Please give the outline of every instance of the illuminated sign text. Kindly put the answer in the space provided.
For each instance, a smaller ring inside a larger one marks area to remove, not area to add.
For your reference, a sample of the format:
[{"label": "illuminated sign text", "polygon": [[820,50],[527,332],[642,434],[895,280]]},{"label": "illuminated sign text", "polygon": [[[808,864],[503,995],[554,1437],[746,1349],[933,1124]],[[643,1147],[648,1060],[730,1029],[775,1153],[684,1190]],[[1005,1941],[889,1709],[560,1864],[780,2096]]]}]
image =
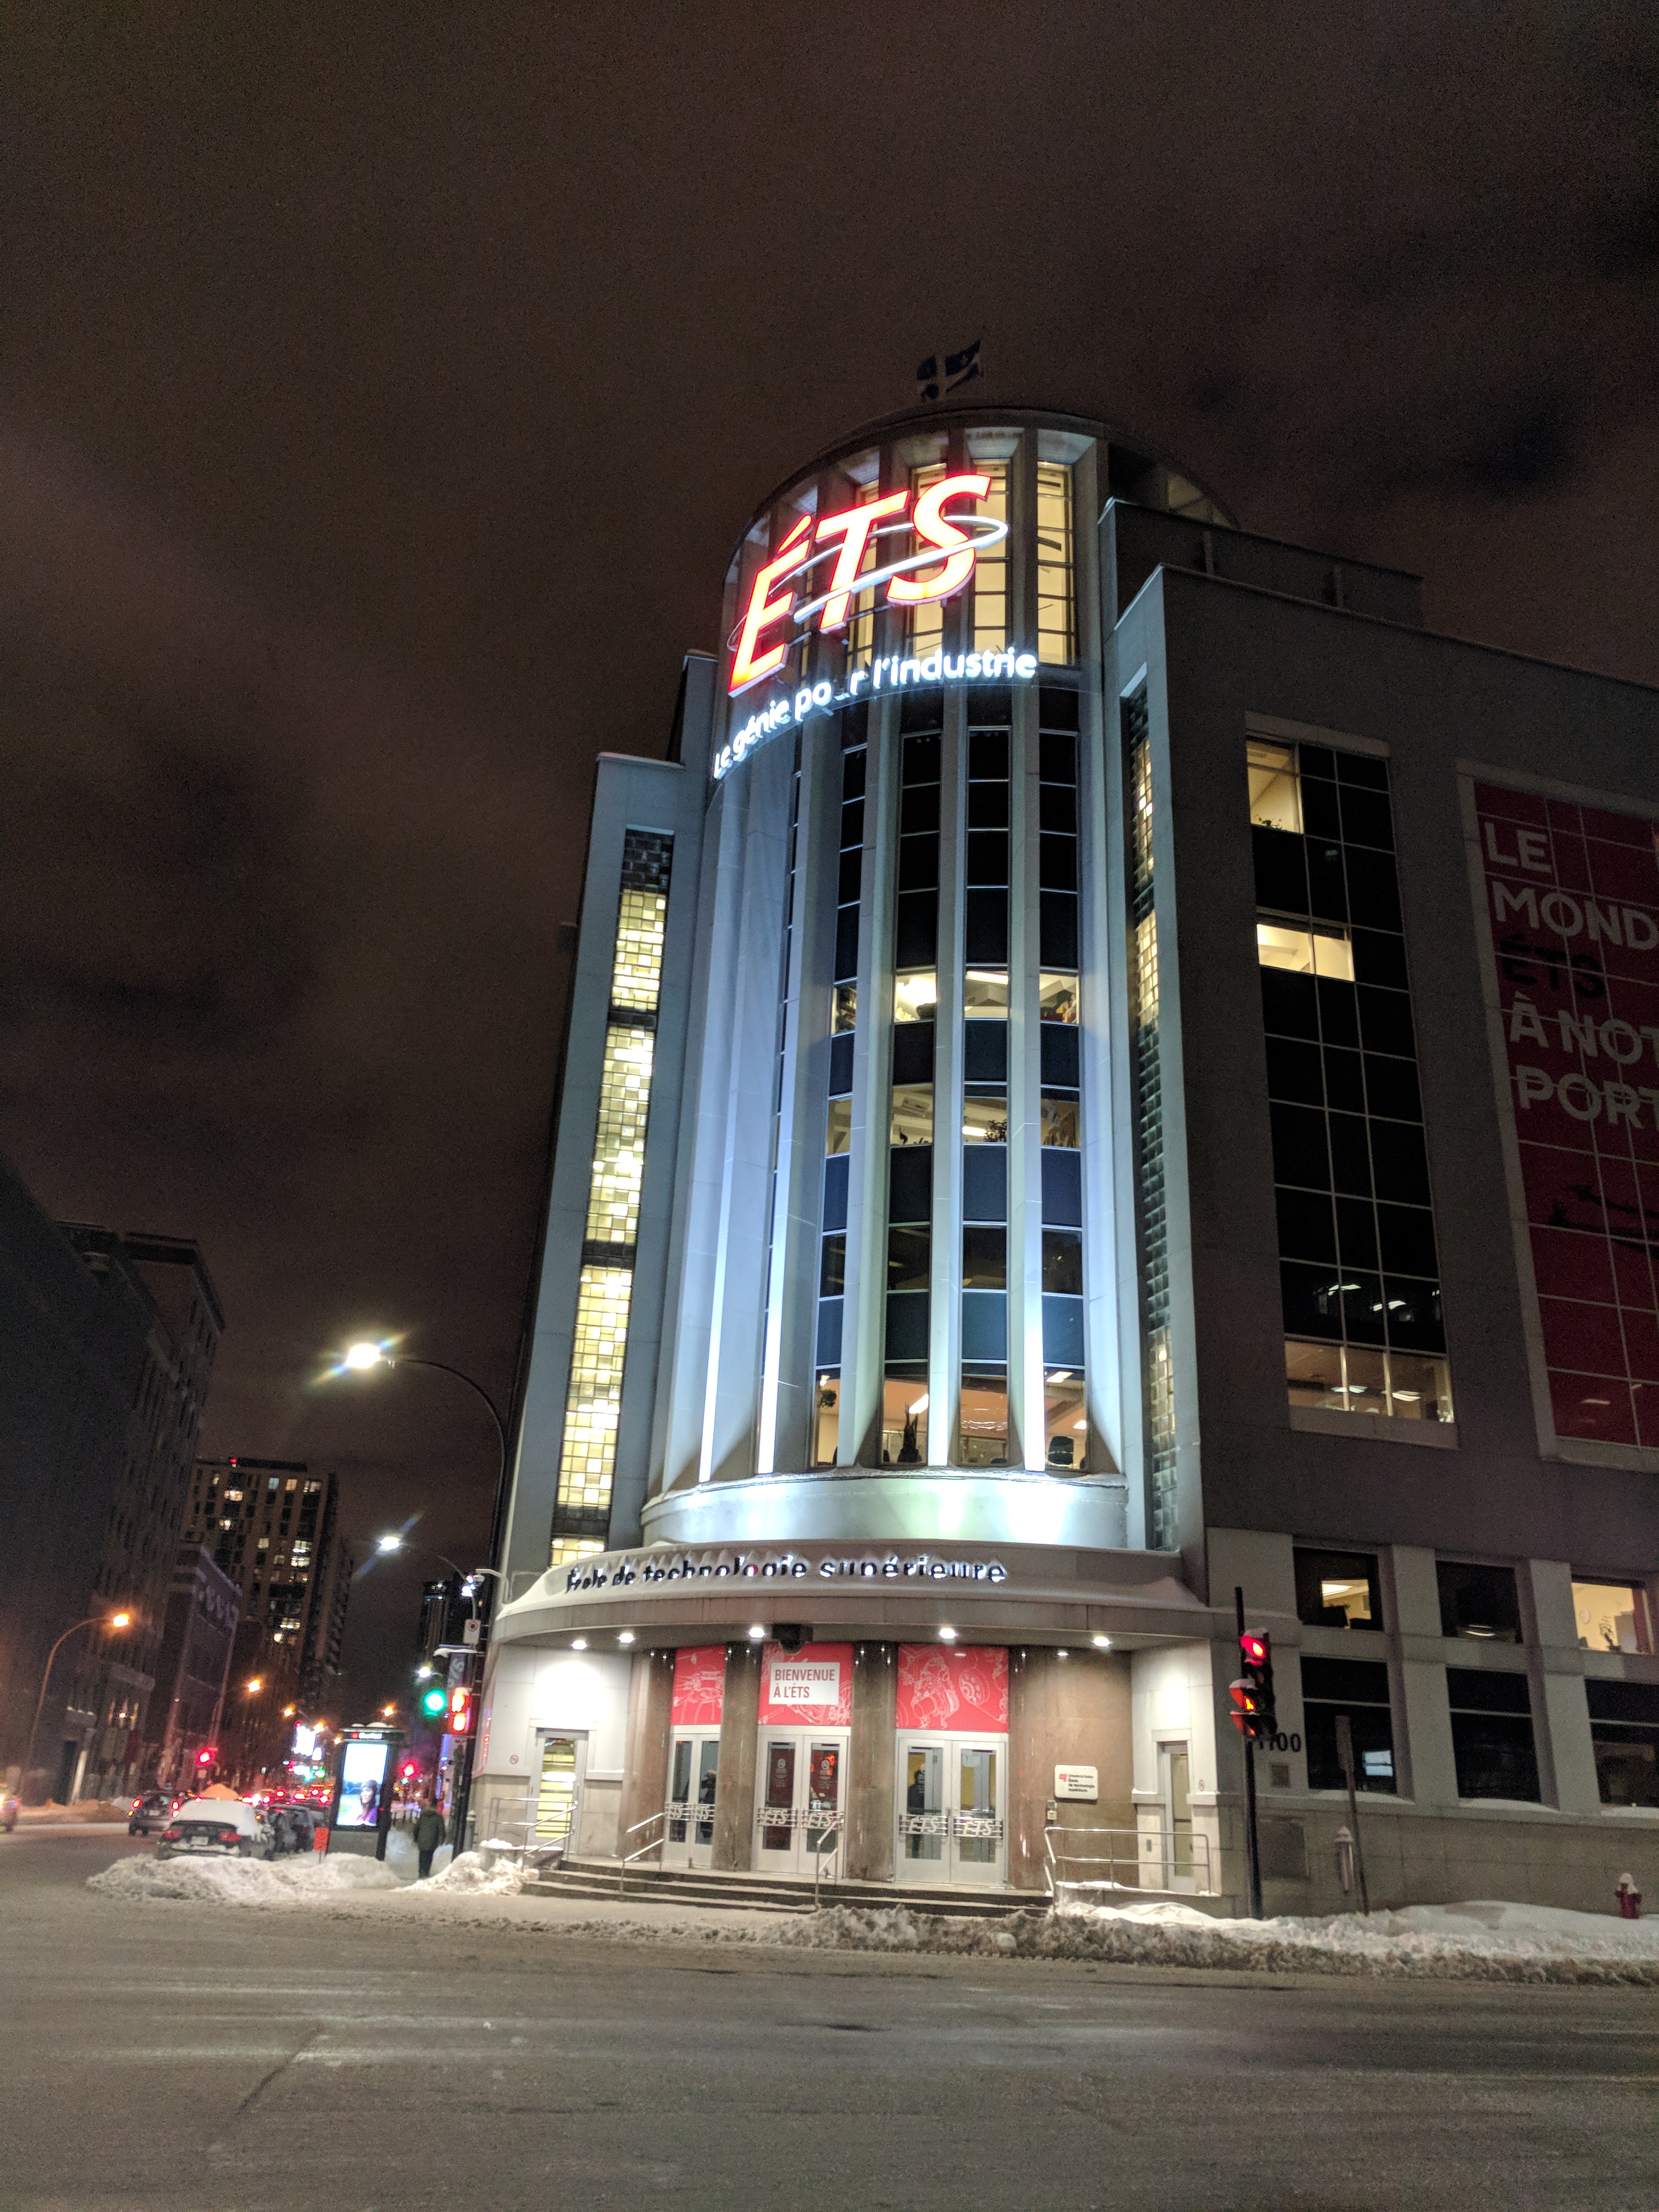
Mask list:
[{"label": "illuminated sign text", "polygon": [[[981,501],[992,487],[989,475],[971,471],[944,477],[921,492],[906,521],[911,495],[905,489],[819,519],[802,515],[774,556],[755,575],[747,607],[735,637],[728,691],[734,696],[781,669],[794,641],[790,630],[804,633],[816,617],[821,631],[835,632],[848,623],[854,594],[872,592],[885,584],[887,604],[905,606],[942,601],[966,588],[979,554],[1007,538],[1008,523],[991,514],[945,512],[952,502]],[[915,538],[917,549],[890,562],[862,567],[874,541],[895,533]],[[793,586],[830,563],[827,587],[798,603]]]}]

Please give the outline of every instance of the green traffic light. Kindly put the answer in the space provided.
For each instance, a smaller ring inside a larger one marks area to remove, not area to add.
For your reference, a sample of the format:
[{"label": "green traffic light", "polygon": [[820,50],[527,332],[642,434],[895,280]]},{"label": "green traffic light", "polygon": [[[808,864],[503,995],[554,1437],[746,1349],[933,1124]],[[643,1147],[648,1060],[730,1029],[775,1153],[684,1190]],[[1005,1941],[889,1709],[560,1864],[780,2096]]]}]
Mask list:
[{"label": "green traffic light", "polygon": [[421,1694],[420,1704],[422,1713],[428,1718],[436,1718],[446,1711],[447,1705],[447,1693],[446,1688],[434,1683],[426,1687]]}]

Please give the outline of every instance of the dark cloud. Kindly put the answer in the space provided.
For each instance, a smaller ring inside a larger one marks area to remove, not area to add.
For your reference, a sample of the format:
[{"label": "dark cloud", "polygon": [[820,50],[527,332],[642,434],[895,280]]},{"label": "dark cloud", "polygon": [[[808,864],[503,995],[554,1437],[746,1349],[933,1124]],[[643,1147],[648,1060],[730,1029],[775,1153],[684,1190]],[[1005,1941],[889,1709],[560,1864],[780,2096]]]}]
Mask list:
[{"label": "dark cloud", "polygon": [[[338,1465],[361,1534],[408,1516],[459,1557],[483,1541],[493,1461],[481,1411],[430,1376],[316,1387],[319,1349],[377,1324],[509,1394],[542,1173],[564,983],[558,926],[575,912],[593,754],[661,746],[684,647],[714,643],[728,546],[756,498],[848,426],[910,403],[914,364],[938,343],[985,337],[988,398],[1046,399],[1128,423],[1216,485],[1248,526],[1422,570],[1443,627],[1652,682],[1659,299],[1654,147],[1659,15],[1633,5],[1270,4],[1085,10],[1011,1],[931,12],[856,3],[813,15],[732,4],[621,15],[537,7],[13,11],[0,101],[5,264],[0,312],[0,925],[4,984],[0,1141],[61,1212],[201,1236],[230,1313],[210,1445]],[[365,1698],[392,1677],[417,1571],[376,1568],[361,1585],[353,1648]]]}]

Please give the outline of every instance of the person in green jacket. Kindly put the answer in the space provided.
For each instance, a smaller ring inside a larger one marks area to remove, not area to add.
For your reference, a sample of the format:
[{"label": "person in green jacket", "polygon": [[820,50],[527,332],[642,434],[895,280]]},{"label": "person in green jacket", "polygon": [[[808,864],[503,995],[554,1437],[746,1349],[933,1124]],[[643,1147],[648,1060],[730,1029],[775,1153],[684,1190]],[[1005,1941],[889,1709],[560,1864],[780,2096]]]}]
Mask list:
[{"label": "person in green jacket", "polygon": [[418,1856],[417,1879],[425,1879],[430,1875],[434,1856],[445,1838],[445,1823],[443,1816],[428,1799],[424,1803],[413,1831],[413,1838]]}]

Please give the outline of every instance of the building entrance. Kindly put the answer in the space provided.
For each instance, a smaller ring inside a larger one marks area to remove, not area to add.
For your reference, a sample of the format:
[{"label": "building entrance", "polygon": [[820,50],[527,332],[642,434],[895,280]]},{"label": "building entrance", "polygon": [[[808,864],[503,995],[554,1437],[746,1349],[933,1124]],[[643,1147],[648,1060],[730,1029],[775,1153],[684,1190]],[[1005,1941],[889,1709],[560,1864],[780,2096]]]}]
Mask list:
[{"label": "building entrance", "polygon": [[759,1744],[755,1871],[764,1874],[811,1877],[820,1865],[826,1875],[844,1838],[844,1774],[849,1732],[838,1729],[787,1730],[763,1729]]},{"label": "building entrance", "polygon": [[1006,1808],[1007,1737],[1002,1735],[928,1734],[901,1730],[898,1739],[896,1880],[920,1883],[1002,1886],[1006,1877]]},{"label": "building entrance", "polygon": [[711,1865],[720,1742],[719,1730],[675,1730],[671,1741],[669,1780],[661,1864],[685,1868]]},{"label": "building entrance", "polygon": [[545,1735],[540,1737],[532,1837],[537,1848],[561,1850],[568,1854],[578,1846],[581,1786],[586,1749],[586,1735]]}]

